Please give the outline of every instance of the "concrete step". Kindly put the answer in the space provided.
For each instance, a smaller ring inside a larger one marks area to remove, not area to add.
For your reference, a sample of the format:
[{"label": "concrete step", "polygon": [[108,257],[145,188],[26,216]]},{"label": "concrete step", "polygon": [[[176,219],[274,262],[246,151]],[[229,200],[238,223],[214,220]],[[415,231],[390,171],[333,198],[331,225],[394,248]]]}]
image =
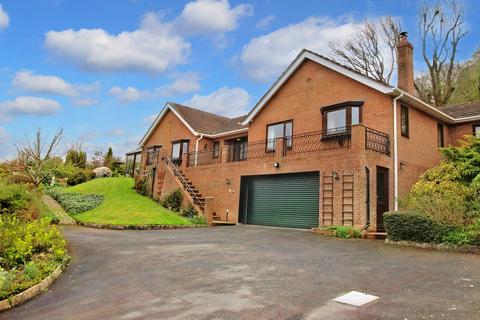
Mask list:
[{"label": "concrete step", "polygon": [[236,223],[227,221],[212,221],[212,225],[219,226],[223,226],[236,225]]},{"label": "concrete step", "polygon": [[374,239],[383,240],[387,238],[387,233],[385,232],[366,232],[368,233],[364,234],[363,238],[368,239]]}]

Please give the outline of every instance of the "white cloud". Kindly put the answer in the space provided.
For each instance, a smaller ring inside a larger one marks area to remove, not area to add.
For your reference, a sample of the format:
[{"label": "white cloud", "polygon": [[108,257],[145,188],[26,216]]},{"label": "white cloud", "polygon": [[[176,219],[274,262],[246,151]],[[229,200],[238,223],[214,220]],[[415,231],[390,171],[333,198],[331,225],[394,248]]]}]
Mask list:
[{"label": "white cloud", "polygon": [[56,76],[36,74],[32,71],[27,70],[17,71],[11,83],[16,87],[31,93],[37,93],[59,95],[73,97],[79,96],[80,94],[94,91],[99,89],[99,84],[95,83],[90,85],[82,85],[72,84],[67,82],[61,78]]},{"label": "white cloud", "polygon": [[46,32],[45,47],[55,55],[71,62],[85,69],[95,71],[141,71],[151,73],[160,73],[185,62],[190,52],[190,45],[180,36],[175,34],[169,24],[162,23],[154,14],[150,13],[143,18],[140,28],[134,31],[125,31],[118,34],[110,34],[102,29],[89,29],[53,31]]},{"label": "white cloud", "polygon": [[275,19],[275,16],[272,14],[265,17],[259,21],[257,22],[256,27],[261,30],[265,30],[269,28],[271,24]]},{"label": "white cloud", "polygon": [[21,96],[12,100],[8,100],[0,103],[0,110],[1,116],[8,118],[11,115],[51,115],[56,113],[61,110],[61,105],[57,101],[50,99],[28,96]]},{"label": "white cloud", "polygon": [[9,21],[10,21],[9,17],[7,13],[3,8],[1,4],[0,5],[0,29],[4,29],[8,27],[9,25]]},{"label": "white cloud", "polygon": [[161,97],[172,97],[188,93],[200,91],[200,77],[197,73],[191,73],[179,73],[171,75],[170,78],[174,79],[173,83],[158,87],[152,90],[141,90],[134,87],[130,86],[125,89],[117,86],[111,88],[108,94],[116,98],[123,103],[128,103],[140,100],[151,99]]},{"label": "white cloud", "polygon": [[196,73],[190,72],[188,73],[177,73],[172,75],[171,78],[175,80],[170,84],[163,86],[161,86],[155,89],[155,95],[164,97],[175,96],[199,91],[201,87],[200,82],[200,76]]},{"label": "white cloud", "polygon": [[253,7],[248,4],[241,4],[231,8],[228,0],[197,0],[186,4],[180,16],[174,22],[176,29],[185,34],[207,34],[228,32],[234,30],[238,27],[238,20],[243,17],[253,15]]},{"label": "white cloud", "polygon": [[358,25],[348,22],[338,22],[328,18],[310,17],[296,24],[292,24],[265,35],[254,38],[246,45],[242,49],[239,59],[247,76],[255,81],[264,82],[271,80],[274,76],[278,76],[298,54],[304,48],[308,49],[328,56],[329,50],[328,43],[332,40],[339,40],[349,37]]},{"label": "white cloud", "polygon": [[134,87],[130,86],[125,89],[121,88],[122,87],[115,86],[110,89],[108,93],[109,95],[114,97],[118,99],[119,101],[123,103],[127,103],[144,99],[148,98],[150,95],[150,93],[146,91],[142,91]]},{"label": "white cloud", "polygon": [[248,111],[250,99],[250,96],[246,90],[237,87],[233,88],[223,87],[207,95],[195,95],[184,104],[210,112],[226,116],[238,116],[244,114]]},{"label": "white cloud", "polygon": [[224,33],[237,29],[239,21],[242,17],[253,15],[253,7],[248,4],[240,4],[232,8],[227,0],[196,0],[186,4],[181,14],[170,21],[162,21],[161,17],[150,12],[144,16],[137,30],[121,32],[117,34],[112,34],[101,28],[76,30],[70,29],[59,31],[47,31],[44,46],[55,56],[91,71],[135,71],[151,73],[162,73],[178,65],[186,63],[191,50],[191,44],[186,40],[186,36],[199,34],[212,36],[216,46],[224,46],[229,43],[224,37]]},{"label": "white cloud", "polygon": [[95,99],[91,98],[81,98],[77,99],[73,99],[73,103],[75,106],[82,107],[86,107],[91,106],[95,104],[98,104],[99,101]]}]

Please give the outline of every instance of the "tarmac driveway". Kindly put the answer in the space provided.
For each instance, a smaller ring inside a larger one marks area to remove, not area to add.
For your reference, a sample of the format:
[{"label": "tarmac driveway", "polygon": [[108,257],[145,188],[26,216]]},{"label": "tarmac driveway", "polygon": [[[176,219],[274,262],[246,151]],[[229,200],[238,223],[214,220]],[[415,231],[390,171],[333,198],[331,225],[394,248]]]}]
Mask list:
[{"label": "tarmac driveway", "polygon": [[[0,319],[184,319],[430,319],[480,319],[480,256],[447,253],[416,249],[385,246],[381,240],[344,240],[316,235],[303,231],[244,226],[152,231],[113,231],[64,226],[65,233],[70,242],[74,259],[66,271],[51,287],[50,291],[8,312],[0,313]],[[335,297],[353,290],[376,295],[380,299],[363,307],[353,307],[330,301]]]}]

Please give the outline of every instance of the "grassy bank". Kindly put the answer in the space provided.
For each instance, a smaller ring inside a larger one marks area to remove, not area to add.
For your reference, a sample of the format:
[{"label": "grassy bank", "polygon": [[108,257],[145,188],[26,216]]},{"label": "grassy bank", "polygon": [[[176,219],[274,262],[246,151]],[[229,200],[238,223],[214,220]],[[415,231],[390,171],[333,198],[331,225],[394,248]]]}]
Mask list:
[{"label": "grassy bank", "polygon": [[104,197],[103,202],[97,207],[88,211],[74,215],[75,219],[85,222],[104,224],[131,225],[161,224],[168,225],[177,225],[194,224],[189,219],[182,217],[175,213],[161,206],[150,198],[137,194],[133,188],[134,180],[130,178],[118,177],[112,178],[101,178],[92,180],[82,184],[67,188],[65,191],[85,194],[98,194]]}]

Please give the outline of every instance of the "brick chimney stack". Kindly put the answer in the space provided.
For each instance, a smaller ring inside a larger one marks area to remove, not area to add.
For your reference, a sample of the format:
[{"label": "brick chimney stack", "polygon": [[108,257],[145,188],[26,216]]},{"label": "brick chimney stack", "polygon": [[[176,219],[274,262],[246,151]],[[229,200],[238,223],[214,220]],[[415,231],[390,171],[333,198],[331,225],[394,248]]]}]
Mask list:
[{"label": "brick chimney stack", "polygon": [[413,46],[408,40],[408,32],[400,32],[400,39],[397,45],[397,86],[408,93],[413,95],[415,90],[414,87],[413,60]]}]

